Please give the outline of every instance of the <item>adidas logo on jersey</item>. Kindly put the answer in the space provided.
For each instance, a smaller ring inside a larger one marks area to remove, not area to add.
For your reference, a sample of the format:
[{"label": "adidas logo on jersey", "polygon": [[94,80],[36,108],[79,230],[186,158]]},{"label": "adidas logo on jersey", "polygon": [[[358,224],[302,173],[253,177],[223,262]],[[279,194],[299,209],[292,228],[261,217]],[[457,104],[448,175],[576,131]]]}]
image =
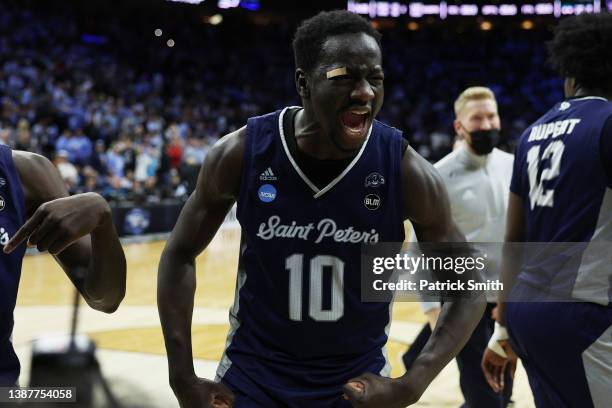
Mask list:
[{"label": "adidas logo on jersey", "polygon": [[259,179],[262,181],[275,181],[278,179],[274,174],[271,168],[269,167],[260,175]]}]

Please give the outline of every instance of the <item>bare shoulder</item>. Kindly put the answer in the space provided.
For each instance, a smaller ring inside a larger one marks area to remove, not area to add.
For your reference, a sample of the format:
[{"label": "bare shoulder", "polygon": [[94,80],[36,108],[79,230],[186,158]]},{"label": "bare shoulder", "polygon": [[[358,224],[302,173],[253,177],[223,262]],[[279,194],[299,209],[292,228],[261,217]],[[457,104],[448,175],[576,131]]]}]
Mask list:
[{"label": "bare shoulder", "polygon": [[12,155],[13,159],[18,171],[20,172],[20,176],[24,177],[28,175],[24,173],[32,172],[36,172],[35,173],[47,171],[50,168],[54,166],[48,159],[41,155],[34,153],[25,151],[17,150],[13,150]]},{"label": "bare shoulder", "polygon": [[435,167],[416,152],[413,148],[409,146],[404,155],[402,163],[402,176],[405,181],[403,182],[408,184],[436,181],[440,179],[439,174]]},{"label": "bare shoulder", "polygon": [[23,151],[13,150],[12,155],[15,166],[19,175],[24,193],[26,211],[29,212],[34,208],[47,201],[62,197],[68,195],[58,171],[55,167],[48,159],[41,155],[34,153]]},{"label": "bare shoulder", "polygon": [[404,156],[402,164],[403,210],[405,219],[410,219],[413,223],[424,224],[429,222],[433,219],[440,216],[441,213],[445,213],[448,202],[447,195],[442,178],[434,166],[417,153],[415,150],[409,147]]},{"label": "bare shoulder", "polygon": [[232,160],[242,160],[246,135],[246,126],[241,128],[220,138],[212,147],[211,152],[221,156],[222,158]]},{"label": "bare shoulder", "polygon": [[202,193],[210,197],[212,195],[219,198],[231,198],[236,199],[239,193],[241,175],[246,135],[246,127],[242,127],[218,140],[213,146],[209,152],[203,165],[201,170],[196,193]]}]

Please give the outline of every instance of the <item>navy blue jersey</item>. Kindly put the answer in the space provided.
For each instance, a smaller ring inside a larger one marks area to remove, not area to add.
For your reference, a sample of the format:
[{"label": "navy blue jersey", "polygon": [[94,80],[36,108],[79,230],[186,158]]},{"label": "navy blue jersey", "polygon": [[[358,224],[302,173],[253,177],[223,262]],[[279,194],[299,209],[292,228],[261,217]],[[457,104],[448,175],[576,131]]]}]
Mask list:
[{"label": "navy blue jersey", "polygon": [[558,103],[524,132],[517,149],[510,190],[521,197],[526,219],[526,242],[577,242],[586,244],[572,248],[579,251],[582,258],[577,265],[563,268],[563,277],[559,271],[561,265],[528,263],[518,279],[537,286],[544,286],[553,292],[558,288],[562,295],[603,304],[609,303],[611,292],[610,285],[612,280],[609,260],[599,254],[584,252],[597,247],[589,243],[612,242],[612,148],[612,126],[605,126],[612,116],[612,103],[601,97],[583,97]]},{"label": "navy blue jersey", "polygon": [[[20,366],[11,341],[11,337],[13,326],[13,313],[15,306],[23,256],[25,252],[25,245],[21,245],[10,254],[6,254],[0,250],[0,386],[12,385],[16,384],[19,374]],[[19,177],[12,158],[12,152],[10,148],[0,144],[0,249],[4,246],[24,222],[25,212],[23,194]]]},{"label": "navy blue jersey", "polygon": [[362,243],[403,242],[404,236],[401,197],[402,136],[398,130],[375,121],[359,153],[343,172],[323,188],[316,187],[301,170],[290,153],[282,126],[285,110],[250,119],[247,125],[240,192],[236,214],[243,230],[235,302],[230,311],[230,331],[226,349],[217,373],[220,380],[266,407],[312,407],[341,406],[342,385],[349,379],[368,371],[388,376],[390,369],[384,352],[390,320],[390,303],[361,303],[360,256]]}]

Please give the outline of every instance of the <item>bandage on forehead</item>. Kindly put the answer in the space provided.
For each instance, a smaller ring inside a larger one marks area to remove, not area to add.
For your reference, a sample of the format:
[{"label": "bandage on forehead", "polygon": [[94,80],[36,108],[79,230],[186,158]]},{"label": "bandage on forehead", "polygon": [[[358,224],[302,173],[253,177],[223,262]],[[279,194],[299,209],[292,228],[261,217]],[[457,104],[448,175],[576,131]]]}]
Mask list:
[{"label": "bandage on forehead", "polygon": [[339,76],[347,75],[347,68],[345,67],[339,67],[326,72],[326,78],[329,79]]}]

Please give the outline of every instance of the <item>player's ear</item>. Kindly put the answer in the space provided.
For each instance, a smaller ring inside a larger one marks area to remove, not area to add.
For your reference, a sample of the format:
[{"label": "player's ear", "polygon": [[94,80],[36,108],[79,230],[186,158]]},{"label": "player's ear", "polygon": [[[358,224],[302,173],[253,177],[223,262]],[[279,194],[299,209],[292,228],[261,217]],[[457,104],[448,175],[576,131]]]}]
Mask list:
[{"label": "player's ear", "polygon": [[565,77],[564,86],[564,93],[566,98],[572,97],[576,94],[577,90],[577,84],[575,78],[567,76]]},{"label": "player's ear", "polygon": [[308,80],[305,72],[302,68],[297,68],[295,72],[295,82],[297,91],[300,96],[304,99],[308,99],[310,95]]},{"label": "player's ear", "polygon": [[459,119],[455,119],[453,123],[453,126],[456,134],[459,135],[463,136],[463,131],[462,133],[463,128]]}]

